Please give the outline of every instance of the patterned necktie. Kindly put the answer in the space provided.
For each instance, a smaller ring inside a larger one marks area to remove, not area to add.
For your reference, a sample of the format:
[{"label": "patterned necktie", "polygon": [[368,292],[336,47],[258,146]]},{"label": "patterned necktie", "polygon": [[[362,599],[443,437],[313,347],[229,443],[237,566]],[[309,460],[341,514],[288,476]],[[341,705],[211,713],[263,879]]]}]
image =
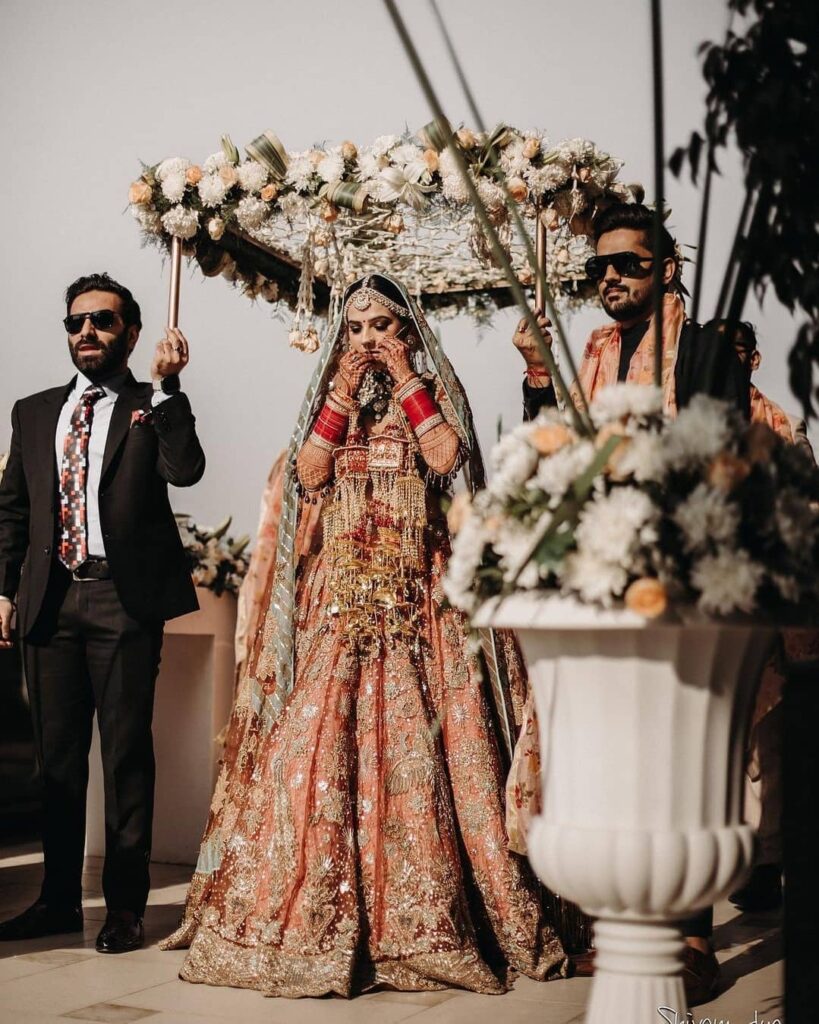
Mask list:
[{"label": "patterned necktie", "polygon": [[93,385],[86,388],[72,414],[69,427],[64,443],[60,477],[60,525],[59,560],[72,572],[87,559],[87,533],[86,492],[89,442],[94,404],[106,394],[101,387]]}]

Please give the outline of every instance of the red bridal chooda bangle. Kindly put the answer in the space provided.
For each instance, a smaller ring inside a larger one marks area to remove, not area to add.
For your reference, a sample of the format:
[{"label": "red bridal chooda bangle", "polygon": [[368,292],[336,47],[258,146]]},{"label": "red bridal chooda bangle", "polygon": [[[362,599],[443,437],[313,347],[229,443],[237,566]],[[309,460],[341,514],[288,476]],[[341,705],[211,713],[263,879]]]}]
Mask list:
[{"label": "red bridal chooda bangle", "polygon": [[445,422],[434,401],[428,392],[423,382],[415,376],[405,383],[396,391],[396,395],[411,426],[415,433],[419,438],[436,426]]}]

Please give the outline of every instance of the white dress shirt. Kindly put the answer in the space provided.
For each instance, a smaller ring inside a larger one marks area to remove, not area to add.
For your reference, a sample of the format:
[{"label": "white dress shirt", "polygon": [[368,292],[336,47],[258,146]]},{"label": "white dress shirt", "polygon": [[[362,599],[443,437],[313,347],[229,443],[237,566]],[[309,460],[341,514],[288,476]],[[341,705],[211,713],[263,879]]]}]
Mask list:
[{"label": "white dress shirt", "polygon": [[[122,373],[99,384],[105,395],[98,399],[93,407],[88,450],[88,468],[86,480],[86,501],[87,549],[89,557],[102,558],[106,557],[100,521],[98,495],[105,447],[112,414],[117,397],[128,373]],[[94,384],[79,371],[75,385],[69,394],[59,416],[55,436],[55,451],[58,480],[60,475],[65,438],[70,428],[71,417],[84,391]],[[171,396],[156,390],[152,396],[152,408]]]}]

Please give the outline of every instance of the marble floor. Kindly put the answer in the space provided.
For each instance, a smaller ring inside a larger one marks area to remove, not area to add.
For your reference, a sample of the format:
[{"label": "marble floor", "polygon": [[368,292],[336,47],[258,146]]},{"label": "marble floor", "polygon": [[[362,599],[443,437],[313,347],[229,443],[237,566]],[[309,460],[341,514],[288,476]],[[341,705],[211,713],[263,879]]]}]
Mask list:
[{"label": "marble floor", "polygon": [[[100,859],[88,858],[85,869],[85,933],[0,945],[0,1024],[69,1024],[74,1021],[164,1024],[216,1024],[220,1021],[277,1024],[394,1024],[412,1019],[414,1024],[562,1024],[581,1024],[591,980],[581,978],[542,984],[519,978],[513,990],[504,996],[481,996],[457,990],[433,993],[375,992],[350,1001],[334,998],[295,1000],[265,998],[254,992],[187,984],[176,979],[185,952],[160,952],[156,944],[177,922],[191,868],[180,865],[152,865],[153,888],[146,916],[146,945],[142,950],[119,956],[101,956],[94,951],[94,940],[106,913],[100,890]],[[766,1024],[784,1020],[780,922],[778,915],[739,916],[727,903],[717,908],[715,936],[723,977],[721,992],[713,1002],[692,1011],[694,1021],[729,1021],[733,1024]],[[38,894],[42,858],[35,844],[0,847],[0,918],[11,916],[31,903]],[[612,1024],[644,1024],[618,1020]]]}]

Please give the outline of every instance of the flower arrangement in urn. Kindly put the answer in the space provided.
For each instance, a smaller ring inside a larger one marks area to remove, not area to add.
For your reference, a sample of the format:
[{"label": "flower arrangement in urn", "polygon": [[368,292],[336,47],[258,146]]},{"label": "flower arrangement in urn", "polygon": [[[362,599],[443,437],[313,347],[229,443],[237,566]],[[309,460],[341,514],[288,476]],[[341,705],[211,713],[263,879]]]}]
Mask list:
[{"label": "flower arrangement in urn", "polygon": [[649,618],[663,614],[670,602],[693,602],[708,615],[781,611],[818,600],[819,588],[819,471],[802,449],[784,443],[765,424],[747,424],[726,404],[700,394],[673,420],[663,418],[661,390],[643,385],[617,384],[602,391],[588,409],[597,431],[592,437],[578,437],[567,414],[552,409],[501,438],[492,453],[494,474],[488,487],[471,502],[463,495],[456,497],[448,515],[456,537],[444,588],[451,603],[471,613],[486,598],[518,591],[549,590],[608,607],[619,602]]},{"label": "flower arrangement in urn", "polygon": [[246,534],[235,540],[227,534],[233,517],[228,517],[216,528],[197,525],[188,514],[175,514],[177,524],[190,567],[194,584],[212,590],[218,596],[225,592],[238,593],[248,569],[248,561],[243,555],[249,543],[249,538]]}]

